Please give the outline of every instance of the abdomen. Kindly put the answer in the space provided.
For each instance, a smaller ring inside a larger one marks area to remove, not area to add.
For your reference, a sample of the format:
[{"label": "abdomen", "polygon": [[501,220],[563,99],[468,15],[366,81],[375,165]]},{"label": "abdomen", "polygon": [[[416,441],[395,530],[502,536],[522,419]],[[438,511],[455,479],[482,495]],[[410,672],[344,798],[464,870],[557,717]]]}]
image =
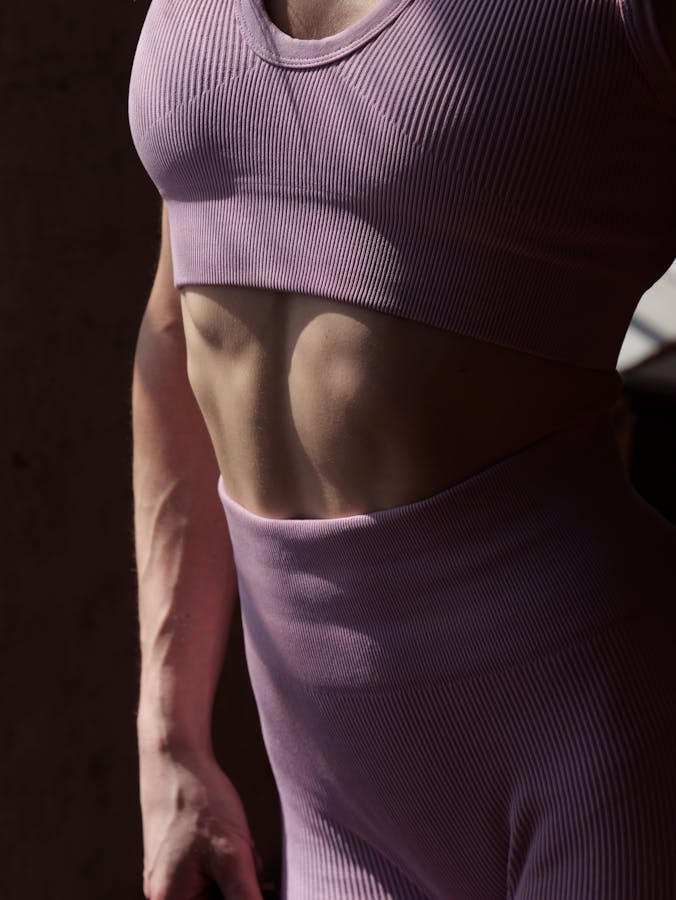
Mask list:
[{"label": "abdomen", "polygon": [[572,366],[323,297],[283,293],[250,288],[190,285],[181,289],[190,381],[212,437],[227,493],[253,511],[274,517],[331,517],[381,509],[429,495],[541,437],[613,404],[620,388],[617,374]]}]

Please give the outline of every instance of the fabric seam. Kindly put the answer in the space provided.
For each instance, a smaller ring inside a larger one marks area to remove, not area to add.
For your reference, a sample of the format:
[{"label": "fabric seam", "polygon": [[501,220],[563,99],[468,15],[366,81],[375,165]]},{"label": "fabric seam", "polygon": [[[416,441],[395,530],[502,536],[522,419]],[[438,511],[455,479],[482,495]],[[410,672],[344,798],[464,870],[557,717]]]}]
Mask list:
[{"label": "fabric seam", "polygon": [[[372,29],[355,38],[349,43],[329,53],[315,57],[274,56],[262,49],[241,13],[240,4],[236,3],[235,12],[242,33],[251,51],[267,62],[278,67],[293,68],[308,68],[329,65],[352,53],[375,38],[396,19],[411,0],[402,0],[401,5],[395,8],[385,19],[374,25]],[[258,10],[254,8],[254,14],[258,17]],[[262,23],[261,27],[267,26],[267,23]]]},{"label": "fabric seam", "polygon": [[138,140],[140,144],[147,136],[160,126],[171,120],[183,110],[190,106],[193,103],[203,98],[215,93],[220,89],[235,83],[247,75],[255,68],[259,67],[260,63],[255,60],[247,64],[243,70],[222,79],[209,87],[182,100],[163,115],[154,120],[142,133]]}]

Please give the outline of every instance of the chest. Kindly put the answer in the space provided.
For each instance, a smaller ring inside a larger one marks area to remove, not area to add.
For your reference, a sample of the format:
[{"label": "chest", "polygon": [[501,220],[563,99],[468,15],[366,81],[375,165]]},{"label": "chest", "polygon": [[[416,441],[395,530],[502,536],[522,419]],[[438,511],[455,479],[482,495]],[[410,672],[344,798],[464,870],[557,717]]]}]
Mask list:
[{"label": "chest", "polygon": [[297,39],[309,40],[320,39],[339,33],[362,19],[379,4],[379,0],[341,0],[335,3],[317,2],[310,0],[264,0],[264,7],[270,20],[275,26],[286,34]]},{"label": "chest", "polygon": [[[619,159],[613,149],[635,141],[637,111],[626,109],[636,91],[641,89],[613,0],[590,4],[577,0],[518,3],[514,0],[353,0],[333,4],[294,0],[258,0],[228,0],[215,19],[206,0],[155,0],[142,38],[130,94],[130,118],[141,156],[160,157],[156,166],[160,190],[178,197],[177,184],[194,200],[218,190],[228,194],[254,180],[271,186],[292,181],[307,196],[314,189],[324,197],[377,197],[381,203],[395,204],[402,185],[417,183],[417,193],[438,194],[437,173],[527,207],[530,193],[541,195],[546,182],[549,207],[558,186],[564,206],[573,194],[587,197],[592,210],[599,207],[595,187],[615,179],[626,182],[625,173],[609,171]],[[348,37],[349,29],[369,16],[375,25],[353,42]],[[198,157],[214,168],[209,182],[194,177]],[[312,58],[282,55],[299,52],[303,34],[312,46]],[[180,38],[188,27],[193,37],[188,44]],[[567,174],[553,183],[550,171]]]}]

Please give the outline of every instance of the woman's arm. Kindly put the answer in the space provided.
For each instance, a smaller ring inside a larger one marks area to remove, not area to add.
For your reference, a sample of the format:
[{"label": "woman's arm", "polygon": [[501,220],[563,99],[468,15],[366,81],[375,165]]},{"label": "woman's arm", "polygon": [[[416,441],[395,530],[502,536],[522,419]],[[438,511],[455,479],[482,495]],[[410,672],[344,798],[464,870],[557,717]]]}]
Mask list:
[{"label": "woman's arm", "polygon": [[140,754],[165,753],[203,757],[212,755],[211,717],[214,694],[224,658],[236,594],[236,575],[227,525],[216,489],[218,469],[209,435],[188,381],[179,292],[173,285],[167,213],[163,203],[161,251],[156,274],[138,336],[132,386],[134,516],[141,657],[141,675],[137,723]]},{"label": "woman's arm", "polygon": [[261,864],[239,794],[215,760],[211,740],[211,716],[213,699],[225,652],[236,593],[236,576],[227,524],[216,489],[218,469],[208,433],[188,381],[179,294],[173,285],[167,214],[163,206],[160,260],[138,337],[132,385],[133,466],[134,505],[141,656],[141,679],[137,722],[140,796],[143,832],[143,891],[148,900],[214,896],[214,883],[226,900],[263,900],[255,868]]}]

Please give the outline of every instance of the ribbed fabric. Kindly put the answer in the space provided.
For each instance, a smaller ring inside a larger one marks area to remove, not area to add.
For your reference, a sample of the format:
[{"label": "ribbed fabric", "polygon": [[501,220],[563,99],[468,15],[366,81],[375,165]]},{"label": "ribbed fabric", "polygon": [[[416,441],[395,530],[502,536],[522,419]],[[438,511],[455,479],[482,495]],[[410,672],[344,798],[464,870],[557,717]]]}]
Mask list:
[{"label": "ribbed fabric", "polygon": [[373,513],[328,519],[269,519],[250,512],[228,497],[219,478],[218,487],[234,548],[248,668],[281,801],[284,840],[282,897],[288,900],[673,900],[676,895],[676,714],[674,642],[676,635],[676,529],[639,497],[626,476],[609,419],[603,418],[547,437],[429,498]]},{"label": "ribbed fabric", "polygon": [[175,284],[235,284],[322,295],[540,355],[603,370],[613,369],[630,319],[643,292],[668,268],[676,254],[676,73],[657,32],[649,0],[382,0],[365,18],[335,36],[305,42],[284,34],[272,23],[261,0],[152,0],[139,38],[129,85],[129,122],[137,152],[168,206]]},{"label": "ribbed fabric", "polygon": [[[235,553],[247,662],[283,813],[283,899],[301,900],[675,900],[676,793],[675,528],[639,497],[626,474],[607,418],[551,435],[427,499],[369,514],[320,520],[268,519],[247,511],[218,487]],[[636,303],[676,255],[676,72],[661,42],[649,0],[382,0],[360,21],[336,35],[313,41],[295,40],[272,25],[261,0],[151,0],[134,59],[129,89],[129,121],[136,150],[169,209],[175,284],[232,284],[317,294],[562,361],[612,371]]]}]

